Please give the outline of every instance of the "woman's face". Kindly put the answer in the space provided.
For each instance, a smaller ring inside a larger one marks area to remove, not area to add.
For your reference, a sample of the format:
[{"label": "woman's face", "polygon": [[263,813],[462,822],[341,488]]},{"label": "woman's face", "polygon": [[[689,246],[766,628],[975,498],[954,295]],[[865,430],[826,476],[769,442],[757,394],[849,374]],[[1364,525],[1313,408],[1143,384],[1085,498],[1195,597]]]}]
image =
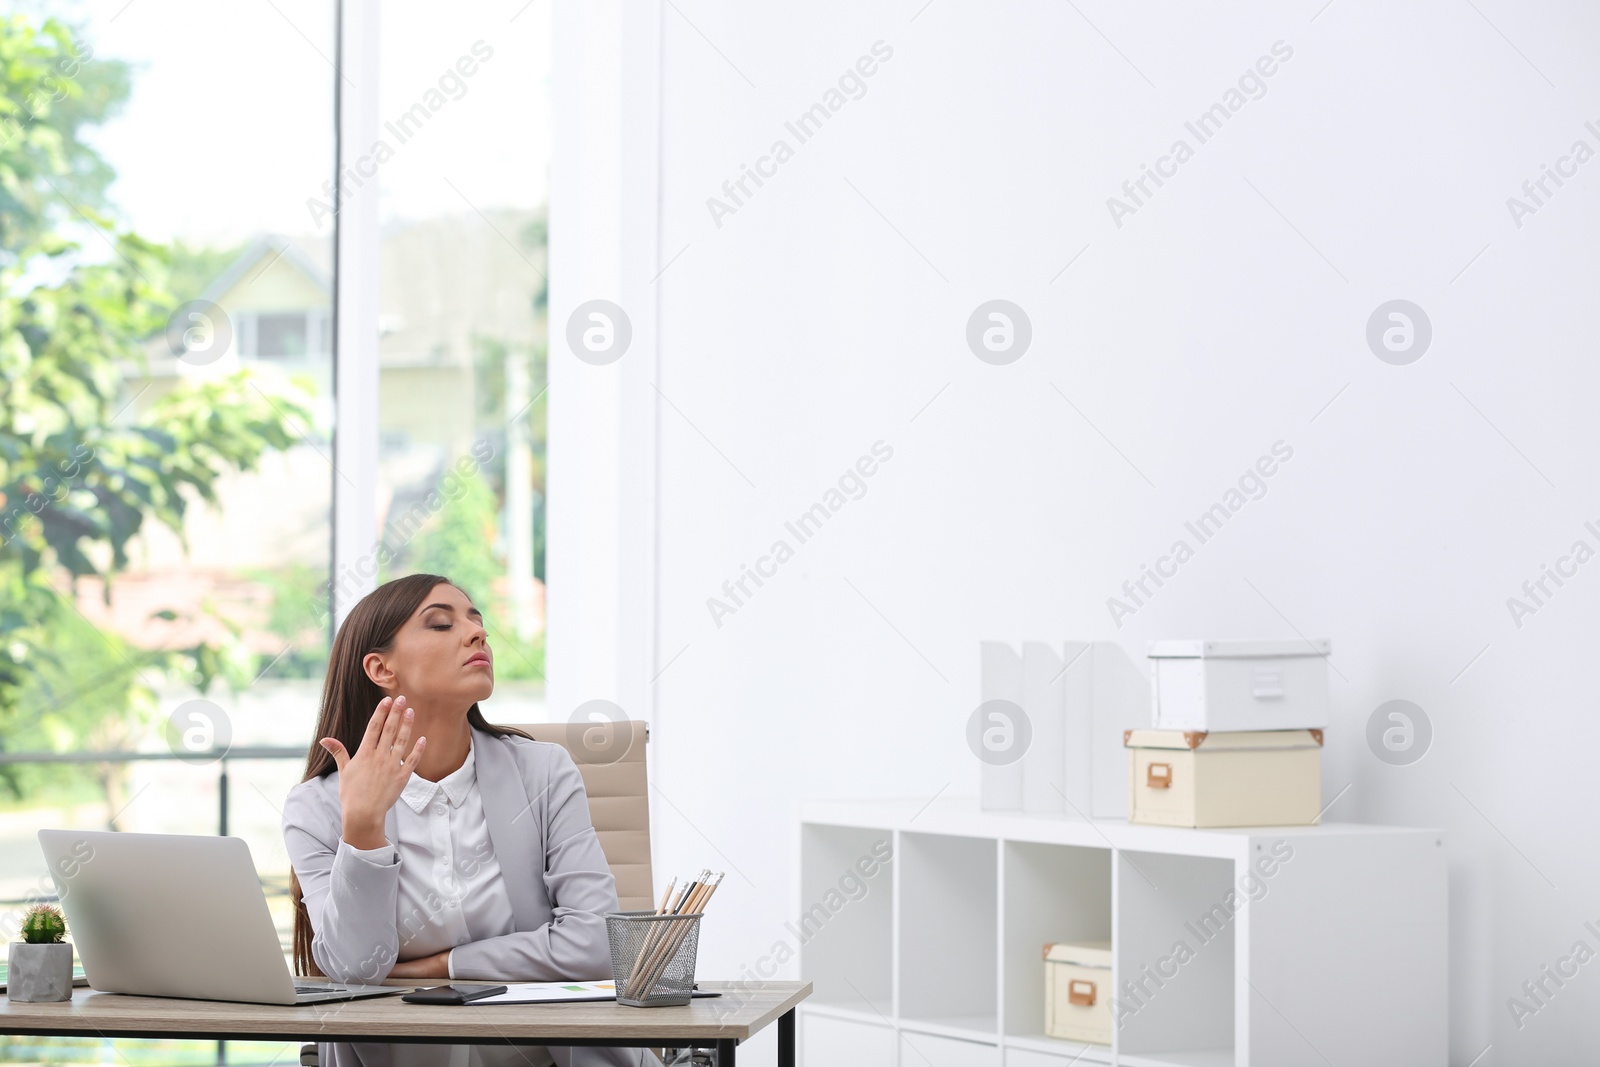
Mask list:
[{"label": "woman's face", "polygon": [[481,614],[462,591],[448,583],[440,583],[424,598],[421,605],[400,628],[388,653],[369,653],[363,662],[369,676],[388,695],[405,695],[409,704],[424,712],[455,707],[463,711],[493,694],[493,662]]}]

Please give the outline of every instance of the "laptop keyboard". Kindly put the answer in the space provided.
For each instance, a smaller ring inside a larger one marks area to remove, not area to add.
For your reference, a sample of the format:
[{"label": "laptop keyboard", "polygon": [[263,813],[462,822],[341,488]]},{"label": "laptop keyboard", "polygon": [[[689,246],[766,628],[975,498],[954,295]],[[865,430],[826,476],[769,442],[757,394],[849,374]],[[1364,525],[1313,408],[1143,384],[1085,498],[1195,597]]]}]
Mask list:
[{"label": "laptop keyboard", "polygon": [[340,992],[346,991],[344,988],[325,984],[323,985],[296,985],[295,990],[296,994],[315,993]]}]

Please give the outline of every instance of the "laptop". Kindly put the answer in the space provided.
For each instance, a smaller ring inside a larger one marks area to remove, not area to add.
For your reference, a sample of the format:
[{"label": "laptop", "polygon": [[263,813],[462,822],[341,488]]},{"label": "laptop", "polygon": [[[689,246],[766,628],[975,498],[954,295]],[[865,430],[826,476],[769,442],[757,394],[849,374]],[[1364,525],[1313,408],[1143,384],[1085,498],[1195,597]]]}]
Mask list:
[{"label": "laptop", "polygon": [[239,838],[44,829],[37,833],[90,988],[104,992],[207,1000],[295,1005],[401,994],[411,987],[351,984],[294,977],[285,957],[247,845]]}]

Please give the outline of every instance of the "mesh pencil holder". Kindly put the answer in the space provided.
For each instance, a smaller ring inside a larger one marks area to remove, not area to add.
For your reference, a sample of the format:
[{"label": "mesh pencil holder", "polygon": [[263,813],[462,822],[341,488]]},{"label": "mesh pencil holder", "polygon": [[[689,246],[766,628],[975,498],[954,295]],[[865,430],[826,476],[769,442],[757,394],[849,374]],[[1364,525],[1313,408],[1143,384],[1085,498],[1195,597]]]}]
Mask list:
[{"label": "mesh pencil holder", "polygon": [[643,1007],[683,1005],[691,1001],[701,913],[677,915],[641,911],[609,913],[606,917],[608,936],[618,1003],[628,1006]]}]

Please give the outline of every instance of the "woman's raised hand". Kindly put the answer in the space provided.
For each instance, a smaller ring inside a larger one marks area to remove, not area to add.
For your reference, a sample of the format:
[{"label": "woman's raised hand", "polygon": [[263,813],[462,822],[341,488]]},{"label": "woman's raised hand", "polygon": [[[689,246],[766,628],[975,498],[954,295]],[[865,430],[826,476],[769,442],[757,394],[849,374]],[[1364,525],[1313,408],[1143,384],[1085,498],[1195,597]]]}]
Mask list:
[{"label": "woman's raised hand", "polygon": [[354,847],[364,849],[378,848],[386,843],[385,817],[400,795],[423,754],[427,739],[421,736],[407,752],[415,714],[402,695],[381,700],[370,719],[357,752],[352,757],[338,738],[324,737],[318,743],[335,758],[340,777],[339,788],[344,840]]}]

